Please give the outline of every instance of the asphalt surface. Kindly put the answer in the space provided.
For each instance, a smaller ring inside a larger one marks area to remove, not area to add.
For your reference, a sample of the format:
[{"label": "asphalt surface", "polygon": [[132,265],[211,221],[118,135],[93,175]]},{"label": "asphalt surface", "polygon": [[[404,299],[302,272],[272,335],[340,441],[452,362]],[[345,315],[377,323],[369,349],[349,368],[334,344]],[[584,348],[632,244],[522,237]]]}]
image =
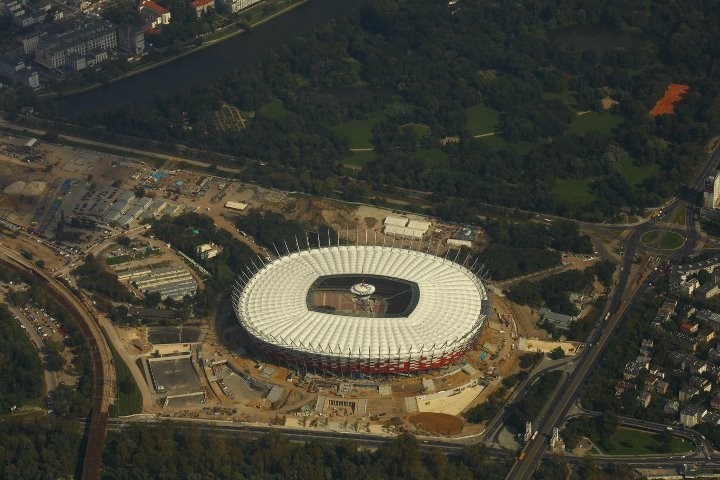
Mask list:
[{"label": "asphalt surface", "polygon": [[[524,447],[521,461],[519,456],[507,476],[507,480],[523,480],[531,478],[547,448],[547,441],[553,428],[561,424],[574,402],[580,387],[589,373],[596,366],[613,335],[614,330],[627,309],[637,301],[659,274],[654,270],[643,278],[630,278],[633,263],[640,246],[640,239],[644,233],[661,228],[661,221],[651,220],[635,226],[627,241],[619,281],[601,318],[610,312],[610,318],[592,332],[588,340],[589,348],[582,353],[576,368],[566,379],[559,390],[560,394],[552,396],[548,401],[552,408],[536,420],[538,435]],[[671,260],[677,260],[694,251],[699,237],[695,221],[700,209],[686,200],[692,200],[692,193],[686,193],[687,199],[677,198],[670,202],[664,209],[669,212],[679,208],[686,208],[685,243],[670,255]],[[711,155],[690,190],[702,191],[705,179],[710,173],[716,171],[720,160],[720,150],[716,149]]]},{"label": "asphalt surface", "polygon": [[90,421],[87,425],[86,432],[87,443],[83,458],[82,480],[99,480],[102,460],[102,451],[107,429],[108,407],[114,396],[114,387],[116,380],[114,364],[109,348],[92,315],[83,303],[79,300],[64,286],[6,246],[0,244],[0,262],[24,276],[41,281],[50,294],[75,317],[87,341],[93,365],[93,391]]}]

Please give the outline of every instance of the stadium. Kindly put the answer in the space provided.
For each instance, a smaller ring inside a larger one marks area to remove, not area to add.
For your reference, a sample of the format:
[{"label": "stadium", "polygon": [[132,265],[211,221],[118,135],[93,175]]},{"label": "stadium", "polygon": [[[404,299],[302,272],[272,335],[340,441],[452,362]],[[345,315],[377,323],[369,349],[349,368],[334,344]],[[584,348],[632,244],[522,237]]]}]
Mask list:
[{"label": "stadium", "polygon": [[436,369],[456,361],[472,348],[481,331],[489,310],[487,291],[479,278],[469,269],[453,261],[424,252],[376,245],[342,245],[307,249],[282,255],[238,276],[233,293],[233,307],[239,321],[257,347],[268,356],[295,369],[324,373],[373,375],[409,373]]}]

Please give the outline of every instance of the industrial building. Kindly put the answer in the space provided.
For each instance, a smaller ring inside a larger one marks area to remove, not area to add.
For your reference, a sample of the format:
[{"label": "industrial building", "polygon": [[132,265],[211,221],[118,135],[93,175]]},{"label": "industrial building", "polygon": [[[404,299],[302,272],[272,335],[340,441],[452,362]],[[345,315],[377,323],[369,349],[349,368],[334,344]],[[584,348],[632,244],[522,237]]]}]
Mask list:
[{"label": "industrial building", "polygon": [[224,206],[229,209],[232,210],[239,211],[243,211],[247,209],[248,205],[247,203],[241,202],[227,201]]},{"label": "industrial building", "polygon": [[185,268],[181,266],[172,266],[153,269],[147,268],[117,272],[118,279],[128,281],[139,290],[145,293],[159,292],[162,299],[169,298],[180,300],[186,295],[194,295],[197,290],[197,283],[191,273]]},{"label": "industrial building", "polygon": [[208,243],[197,246],[197,253],[200,258],[204,260],[212,259],[218,255],[222,251],[220,247],[219,247],[213,243]]},{"label": "industrial building", "polygon": [[421,239],[425,235],[431,224],[431,222],[415,220],[410,220],[405,217],[397,217],[389,216],[385,218],[384,223],[383,232],[387,235],[392,235],[397,237],[401,237],[415,239]]}]

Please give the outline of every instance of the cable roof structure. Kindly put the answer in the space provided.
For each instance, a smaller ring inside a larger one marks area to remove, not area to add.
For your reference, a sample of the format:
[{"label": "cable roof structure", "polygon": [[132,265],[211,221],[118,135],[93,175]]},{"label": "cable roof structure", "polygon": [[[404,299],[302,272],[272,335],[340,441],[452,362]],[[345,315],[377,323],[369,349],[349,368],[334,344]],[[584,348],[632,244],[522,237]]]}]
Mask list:
[{"label": "cable roof structure", "polygon": [[[269,262],[261,261],[238,278],[233,296],[235,312],[241,324],[264,351],[295,366],[322,371],[376,373],[408,372],[435,368],[455,361],[471,348],[489,312],[488,294],[481,280],[469,269],[454,261],[425,252],[380,245],[328,245],[289,253]],[[315,291],[325,278],[352,286],[343,291]],[[403,295],[407,301],[400,314],[383,313],[394,297]],[[334,307],[313,304],[313,299],[325,299],[329,296],[336,299]]]}]

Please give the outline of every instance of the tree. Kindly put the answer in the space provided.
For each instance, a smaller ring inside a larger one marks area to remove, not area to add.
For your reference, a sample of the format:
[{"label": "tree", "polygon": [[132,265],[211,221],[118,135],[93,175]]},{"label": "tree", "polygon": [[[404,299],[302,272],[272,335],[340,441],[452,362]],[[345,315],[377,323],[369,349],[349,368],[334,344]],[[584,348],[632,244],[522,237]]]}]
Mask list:
[{"label": "tree", "polygon": [[563,349],[560,347],[553,349],[548,355],[551,359],[555,360],[560,359],[565,357],[565,353]]},{"label": "tree", "polygon": [[64,360],[61,354],[63,348],[62,344],[60,344],[53,342],[49,342],[44,349],[45,357],[45,364],[47,369],[51,371],[59,371],[63,369],[64,365]]},{"label": "tree", "polygon": [[614,435],[617,430],[619,423],[616,415],[612,412],[604,412],[601,416],[596,418],[596,428],[601,447],[606,450],[610,448],[611,437]]},{"label": "tree", "polygon": [[161,296],[160,292],[155,291],[157,292],[150,292],[145,295],[144,303],[146,307],[150,307],[153,308],[157,306],[160,302],[161,300]]}]

